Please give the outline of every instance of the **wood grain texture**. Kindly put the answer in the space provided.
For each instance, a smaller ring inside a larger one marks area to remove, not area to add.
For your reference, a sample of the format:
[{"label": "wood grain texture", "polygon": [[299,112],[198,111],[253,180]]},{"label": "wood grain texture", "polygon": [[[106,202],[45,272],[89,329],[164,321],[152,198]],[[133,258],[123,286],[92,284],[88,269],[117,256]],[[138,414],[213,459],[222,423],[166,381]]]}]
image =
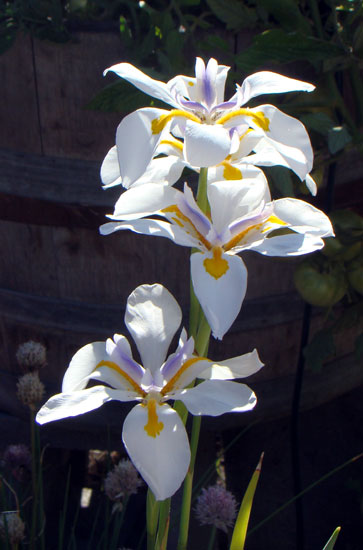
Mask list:
[{"label": "wood grain texture", "polygon": [[19,33],[14,45],[0,57],[0,81],[1,91],[0,114],[0,147],[6,147],[21,151],[41,153],[41,141],[38,117],[37,95],[32,52],[32,38],[28,35],[23,35]]}]

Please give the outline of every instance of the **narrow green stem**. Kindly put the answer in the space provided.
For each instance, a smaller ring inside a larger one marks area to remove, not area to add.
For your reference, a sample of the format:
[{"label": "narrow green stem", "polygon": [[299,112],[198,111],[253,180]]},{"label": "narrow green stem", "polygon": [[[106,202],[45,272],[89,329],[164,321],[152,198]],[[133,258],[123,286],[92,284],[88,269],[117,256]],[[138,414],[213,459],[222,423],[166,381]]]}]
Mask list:
[{"label": "narrow green stem", "polygon": [[356,102],[357,111],[357,115],[359,119],[359,124],[363,124],[363,86],[360,71],[356,65],[355,65],[350,68],[350,76],[352,88]]},{"label": "narrow green stem", "polygon": [[155,550],[166,550],[167,541],[170,521],[170,512],[171,498],[165,500],[160,503],[159,516],[159,525],[158,530],[155,547]]},{"label": "narrow green stem", "polygon": [[196,455],[198,446],[201,423],[201,416],[195,416],[193,419],[192,432],[190,444],[191,454],[191,459],[188,471],[184,482],[182,506],[181,510],[179,536],[177,550],[186,550],[187,548],[189,525],[193,480]]},{"label": "narrow green stem", "polygon": [[197,199],[197,203],[201,210],[205,213],[209,213],[209,206],[207,194],[207,180],[208,168],[200,168],[200,172],[198,182]]},{"label": "narrow green stem", "polygon": [[[189,468],[184,482],[182,504],[181,509],[178,545],[178,550],[186,550],[187,546],[191,505],[194,468],[199,439],[201,420],[200,415],[193,418],[191,439],[190,443],[191,457]],[[195,338],[195,349],[199,355],[205,355],[208,349],[210,334],[210,328],[196,297],[191,282],[190,301],[190,329],[189,333]],[[209,213],[209,206],[207,194],[207,182],[208,168],[201,168],[198,181],[197,204],[203,212]]]},{"label": "narrow green stem", "polygon": [[37,515],[38,501],[37,466],[37,450],[35,438],[35,413],[33,409],[34,408],[30,408],[30,415],[29,413],[30,421],[31,447],[32,471],[32,494],[33,498],[32,503],[32,521],[31,525],[30,546],[30,550],[35,549],[35,543],[37,528]]},{"label": "narrow green stem", "polygon": [[148,488],[147,499],[147,508],[146,512],[147,528],[147,550],[155,550],[155,544],[156,534],[158,523],[160,503],[156,501],[152,491]]},{"label": "narrow green stem", "polygon": [[211,530],[211,532],[208,546],[207,550],[212,550],[214,549],[216,534],[216,527],[214,524]]}]

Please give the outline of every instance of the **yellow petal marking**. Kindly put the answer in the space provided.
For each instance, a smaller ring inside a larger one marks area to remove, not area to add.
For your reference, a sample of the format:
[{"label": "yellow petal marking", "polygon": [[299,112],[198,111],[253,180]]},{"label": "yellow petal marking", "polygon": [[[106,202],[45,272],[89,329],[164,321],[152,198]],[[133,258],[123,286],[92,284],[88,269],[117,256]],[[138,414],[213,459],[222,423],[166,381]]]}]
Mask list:
[{"label": "yellow petal marking", "polygon": [[264,221],[258,224],[252,225],[234,236],[228,243],[223,246],[224,250],[229,250],[240,243],[246,236],[249,233],[253,230],[259,231],[262,227],[261,233],[264,233],[271,229],[271,226],[265,224],[273,223],[271,224],[277,224],[281,226],[285,226],[288,224],[283,221],[273,214]]},{"label": "yellow petal marking", "polygon": [[[175,215],[172,219],[176,224],[185,229],[187,233],[197,237],[209,251],[212,247],[208,240],[197,230],[195,226],[189,218],[182,213],[177,205],[171,205],[163,209],[159,212],[166,213],[175,213]],[[187,224],[192,230],[192,232],[188,231],[185,227]]]},{"label": "yellow petal marking", "polygon": [[183,143],[177,140],[168,139],[166,140],[161,140],[160,144],[169,145],[181,151],[183,151]]},{"label": "yellow petal marking", "polygon": [[159,423],[156,408],[156,399],[150,399],[147,401],[148,415],[148,419],[147,423],[144,427],[144,429],[150,437],[156,438],[156,436],[159,436],[164,427],[163,421]]},{"label": "yellow petal marking", "polygon": [[147,395],[145,391],[125,372],[120,368],[120,366],[115,363],[114,362],[105,360],[98,363],[94,370],[95,370],[104,366],[114,370],[131,386],[131,388],[143,397]]},{"label": "yellow petal marking", "polygon": [[226,259],[222,258],[222,254],[223,250],[220,246],[213,248],[213,258],[207,258],[202,262],[207,272],[217,280],[221,277],[228,271],[229,267],[228,263]]},{"label": "yellow petal marking", "polygon": [[218,119],[217,124],[224,124],[230,120],[234,118],[242,115],[251,117],[256,124],[265,131],[269,131],[269,125],[270,121],[265,115],[262,111],[258,111],[254,112],[247,108],[243,108],[230,112]]},{"label": "yellow petal marking", "polygon": [[240,169],[236,167],[231,165],[228,161],[224,161],[221,163],[224,168],[223,172],[223,176],[225,180],[239,180],[243,179],[242,173]]},{"label": "yellow petal marking", "polygon": [[180,378],[189,367],[195,363],[202,360],[207,360],[206,358],[202,357],[195,357],[188,359],[179,369],[174,375],[166,384],[162,389],[160,393],[165,396],[166,395],[172,390],[178,389],[177,388],[177,383]]},{"label": "yellow petal marking", "polygon": [[169,113],[160,115],[160,117],[156,118],[151,121],[151,128],[152,134],[158,134],[162,132],[166,125],[172,118],[180,116],[191,120],[198,123],[201,123],[200,119],[196,116],[191,113],[177,109],[173,109]]}]

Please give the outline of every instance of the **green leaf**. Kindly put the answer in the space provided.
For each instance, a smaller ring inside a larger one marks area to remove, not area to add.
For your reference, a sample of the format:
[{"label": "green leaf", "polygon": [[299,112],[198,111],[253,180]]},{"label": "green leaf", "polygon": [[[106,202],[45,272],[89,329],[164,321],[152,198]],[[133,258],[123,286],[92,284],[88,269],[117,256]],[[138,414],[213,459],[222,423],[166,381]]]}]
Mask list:
[{"label": "green leaf", "polygon": [[295,0],[258,0],[258,5],[266,10],[280,25],[285,30],[289,31],[300,30],[310,35],[311,28],[306,17],[304,17],[300,11],[298,4]]},{"label": "green leaf", "polygon": [[336,126],[329,130],[328,135],[328,147],[331,154],[334,154],[344,149],[347,144],[351,142],[352,138],[345,126]]},{"label": "green leaf", "polygon": [[237,30],[253,26],[257,19],[257,17],[254,10],[248,8],[241,2],[237,0],[206,0],[212,12],[226,25],[227,30]]},{"label": "green leaf", "polygon": [[304,115],[300,117],[301,122],[310,130],[314,130],[318,133],[322,135],[327,136],[329,131],[334,127],[334,122],[329,115],[323,112],[318,112],[316,113],[311,113]]},{"label": "green leaf", "polygon": [[231,541],[230,550],[244,550],[244,548],[247,532],[249,520],[253,502],[255,492],[260,475],[264,453],[262,453],[258,464],[252,476],[242,501],[233,532]]},{"label": "green leaf", "polygon": [[247,72],[255,71],[256,68],[269,62],[282,63],[286,63],[299,60],[305,60],[314,65],[329,58],[338,57],[345,54],[344,49],[339,45],[330,42],[305,35],[299,32],[286,33],[285,31],[276,29],[266,31],[254,37],[252,46],[240,53],[236,55],[235,60],[237,67]]},{"label": "green leaf", "polygon": [[303,353],[307,363],[313,372],[318,372],[322,369],[324,361],[331,357],[335,352],[335,346],[333,334],[330,329],[324,329],[317,332],[307,346],[305,346]]},{"label": "green leaf", "polygon": [[273,186],[278,192],[280,196],[285,197],[295,197],[294,189],[293,180],[289,169],[279,166],[272,166],[274,167],[269,167],[266,171],[269,180],[271,179]]},{"label": "green leaf", "polygon": [[341,527],[337,527],[328,541],[324,547],[323,550],[333,550],[336,541],[341,529]]},{"label": "green leaf", "polygon": [[100,91],[85,107],[92,110],[98,110],[106,112],[114,112],[127,113],[146,106],[155,106],[165,108],[165,105],[157,100],[150,97],[123,80],[119,80]]}]

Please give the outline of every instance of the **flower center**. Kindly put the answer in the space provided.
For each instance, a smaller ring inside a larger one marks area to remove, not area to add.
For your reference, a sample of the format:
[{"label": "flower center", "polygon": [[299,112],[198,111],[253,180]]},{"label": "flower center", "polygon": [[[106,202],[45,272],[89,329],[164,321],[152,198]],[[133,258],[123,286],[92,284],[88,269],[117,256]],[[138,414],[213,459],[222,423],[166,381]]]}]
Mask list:
[{"label": "flower center", "polygon": [[213,258],[206,258],[203,262],[204,267],[209,274],[217,280],[221,277],[228,271],[229,267],[228,262],[222,256],[223,249],[219,245],[212,248],[213,254]]}]

